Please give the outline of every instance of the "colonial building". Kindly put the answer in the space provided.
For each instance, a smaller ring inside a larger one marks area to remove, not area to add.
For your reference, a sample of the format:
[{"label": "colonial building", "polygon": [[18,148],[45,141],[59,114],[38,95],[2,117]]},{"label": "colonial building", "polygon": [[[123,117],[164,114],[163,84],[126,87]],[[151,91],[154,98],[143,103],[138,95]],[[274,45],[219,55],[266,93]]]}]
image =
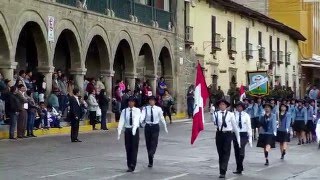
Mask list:
[{"label": "colonial building", "polygon": [[185,88],[177,88],[185,86],[185,79],[183,75],[183,65],[175,60],[184,58],[184,38],[184,17],[176,15],[183,12],[184,2],[180,1],[158,0],[86,0],[86,4],[79,0],[1,0],[0,5],[0,72],[7,78],[13,79],[14,70],[27,69],[45,74],[48,92],[50,92],[52,85],[52,75],[55,70],[59,69],[74,77],[79,88],[83,86],[84,76],[96,78],[102,76],[107,88],[108,95],[112,96],[112,87],[116,80],[123,80],[133,88],[135,83],[135,77],[150,81],[154,92],[156,94],[157,80],[161,75],[165,78],[172,95],[176,98],[178,112],[184,112]]},{"label": "colonial building", "polygon": [[268,71],[270,76],[270,85],[284,85],[292,87],[295,92],[299,92],[298,79],[298,66],[299,54],[298,41],[304,41],[305,37],[295,30],[258,12],[229,0],[205,0],[186,2],[186,45],[196,52],[198,59],[203,59],[204,70],[206,77],[207,85],[212,84],[216,86],[221,86],[222,90],[226,93],[231,86],[247,85],[247,72],[259,70],[264,71]]}]

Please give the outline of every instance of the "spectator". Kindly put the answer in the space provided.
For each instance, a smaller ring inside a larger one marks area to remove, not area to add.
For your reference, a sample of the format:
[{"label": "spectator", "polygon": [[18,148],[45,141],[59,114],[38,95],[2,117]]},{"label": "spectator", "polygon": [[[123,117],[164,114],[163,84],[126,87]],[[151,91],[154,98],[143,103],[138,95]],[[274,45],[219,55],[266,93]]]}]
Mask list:
[{"label": "spectator", "polygon": [[319,90],[317,88],[315,84],[311,90],[310,90],[309,94],[309,98],[313,100],[317,100],[319,94]]},{"label": "spectator", "polygon": [[84,75],[84,80],[83,89],[86,90],[87,88],[87,86],[89,82],[88,78],[85,76]]},{"label": "spectator", "polygon": [[47,120],[50,124],[50,127],[53,128],[63,128],[60,125],[61,114],[53,107],[49,105],[47,107]]},{"label": "spectator", "polygon": [[167,85],[163,76],[162,78],[161,76],[160,81],[158,84],[158,94],[159,92],[160,96],[163,96],[165,92],[165,89],[167,89]]},{"label": "spectator", "polygon": [[36,113],[37,111],[37,107],[35,102],[33,98],[33,95],[31,91],[27,91],[28,101],[28,106],[27,115],[28,113],[27,122],[27,136],[30,137],[36,137],[33,132],[34,125]]},{"label": "spectator", "polygon": [[122,92],[125,92],[126,88],[125,84],[122,79],[119,83],[119,87]]},{"label": "spectator", "polygon": [[39,79],[40,80],[36,82],[36,86],[37,86],[39,97],[38,101],[40,102],[44,102],[45,100],[46,86],[47,86],[46,84],[46,80],[44,75],[40,75]]},{"label": "spectator", "polygon": [[24,80],[26,76],[26,74],[24,70],[20,70],[19,72],[19,76],[16,81],[16,86],[19,86],[17,85],[22,84],[26,87],[27,87],[24,81]]},{"label": "spectator", "polygon": [[3,76],[0,72],[0,90],[1,92],[5,90],[6,88],[6,87]]},{"label": "spectator", "polygon": [[6,87],[3,92],[9,92],[11,87],[12,87],[12,81],[10,79],[6,79],[4,80],[5,86]]},{"label": "spectator", "polygon": [[58,80],[59,84],[60,93],[58,97],[59,102],[59,106],[60,108],[55,110],[60,110],[63,116],[63,113],[64,115],[66,109],[68,105],[68,96],[67,98],[68,92],[68,88],[67,90],[68,82],[67,77],[63,74],[62,74],[60,79]]},{"label": "spectator", "polygon": [[27,90],[33,90],[33,85],[31,77],[32,79],[32,71],[28,70],[27,72],[26,70],[26,75],[24,79],[23,79],[26,86]]},{"label": "spectator", "polygon": [[103,89],[105,89],[105,85],[102,83],[104,82],[102,82],[104,77],[102,76],[101,75],[99,79],[96,83],[96,88],[95,86],[98,95],[99,93],[100,95],[100,91]]},{"label": "spectator", "polygon": [[17,71],[14,71],[13,74],[13,82],[15,83],[17,81],[18,77]]},{"label": "spectator", "polygon": [[52,89],[58,89],[56,90],[60,91],[59,87],[58,78],[58,74],[56,73],[54,73],[52,77]]},{"label": "spectator", "polygon": [[20,110],[20,104],[19,100],[16,95],[17,91],[15,86],[11,86],[13,87],[10,87],[10,91],[4,93],[2,97],[5,102],[5,113],[9,119],[9,126],[10,124],[9,133],[9,139],[16,139],[14,135],[14,133],[16,129],[17,123],[18,113]]},{"label": "spectator", "polygon": [[114,92],[115,98],[112,103],[112,112],[116,114],[115,115],[116,122],[118,122],[120,118],[121,112],[121,107],[122,97],[123,95],[121,90],[119,86],[120,82],[121,81],[117,81],[116,86],[114,88]]},{"label": "spectator", "polygon": [[193,114],[194,106],[194,100],[195,102],[194,96],[194,92],[195,88],[194,85],[190,85],[188,89],[187,96],[187,101],[188,113],[188,117],[191,118],[192,118]]},{"label": "spectator", "polygon": [[92,125],[93,130],[98,130],[95,127],[97,119],[97,109],[99,106],[99,104],[97,102],[95,95],[96,95],[96,91],[95,90],[91,90],[87,93],[89,93],[88,99],[87,101],[89,113],[90,125]]},{"label": "spectator", "polygon": [[140,92],[140,90],[135,90],[134,93],[134,97],[136,100],[136,106],[137,108],[141,108],[142,106],[142,98]]},{"label": "spectator", "polygon": [[73,96],[73,91],[75,88],[74,80],[73,77],[70,77],[68,82],[67,87],[68,94],[69,96]]},{"label": "spectator", "polygon": [[162,101],[163,105],[162,104],[165,120],[167,115],[168,116],[170,121],[170,124],[172,124],[171,109],[171,108],[173,104],[173,99],[171,95],[170,95],[168,90],[166,90],[165,89],[164,94],[162,97]]},{"label": "spectator", "polygon": [[18,106],[20,111],[19,114],[17,124],[17,137],[20,138],[26,138],[29,136],[25,136],[25,133],[27,125],[27,118],[28,102],[28,98],[26,94],[26,87],[22,84],[21,83],[18,87],[18,91],[16,95],[18,97],[19,101],[19,106]]},{"label": "spectator", "polygon": [[99,106],[101,110],[101,130],[108,130],[107,125],[107,112],[109,104],[110,99],[106,96],[106,92],[105,89],[103,89],[100,92],[99,96],[98,94],[98,100]]},{"label": "spectator", "polygon": [[121,111],[126,108],[128,107],[128,100],[130,96],[132,96],[131,90],[129,89],[127,89],[125,93],[122,97],[121,106]]},{"label": "spectator", "polygon": [[91,92],[95,91],[96,93],[95,88],[95,79],[94,78],[90,78],[89,81],[89,82],[86,88],[86,92],[90,93]]},{"label": "spectator", "polygon": [[139,92],[137,93],[142,94],[142,89],[141,80],[138,78],[136,78],[135,87],[134,92]]},{"label": "spectator", "polygon": [[63,75],[61,70],[59,68],[57,71],[57,79],[60,80],[64,77],[61,76]]},{"label": "spectator", "polygon": [[49,105],[55,108],[55,109],[59,109],[60,105],[59,107],[59,102],[58,98],[59,90],[57,89],[53,89],[53,90],[49,97],[48,98],[48,105]]},{"label": "spectator", "polygon": [[40,110],[39,108],[40,122],[41,126],[45,129],[49,129],[48,115],[48,111],[44,102],[40,102]]},{"label": "spectator", "polygon": [[143,105],[149,104],[148,103],[148,97],[152,96],[152,90],[148,82],[148,81],[144,83],[143,86]]}]

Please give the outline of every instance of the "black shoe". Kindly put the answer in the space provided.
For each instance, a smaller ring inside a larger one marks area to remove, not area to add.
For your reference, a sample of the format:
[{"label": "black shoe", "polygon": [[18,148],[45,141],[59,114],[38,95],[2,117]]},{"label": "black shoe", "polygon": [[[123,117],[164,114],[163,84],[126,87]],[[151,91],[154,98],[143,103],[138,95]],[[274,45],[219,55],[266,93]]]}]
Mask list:
[{"label": "black shoe", "polygon": [[24,137],[20,136],[17,136],[18,139],[22,139]]},{"label": "black shoe", "polygon": [[133,170],[129,168],[126,172],[133,172]]},{"label": "black shoe", "polygon": [[299,143],[296,145],[301,145],[301,144],[300,140]]},{"label": "black shoe", "polygon": [[22,138],[29,138],[29,136],[22,136]]},{"label": "black shoe", "polygon": [[222,175],[222,174],[218,177],[221,179],[225,179],[225,175]]},{"label": "black shoe", "polygon": [[269,162],[267,158],[265,165],[264,163],[265,166],[269,166]]},{"label": "black shoe", "polygon": [[148,164],[148,167],[151,168],[154,166],[152,164]]},{"label": "black shoe", "polygon": [[285,154],[286,156],[286,151],[285,149],[282,153],[281,158],[283,161]]},{"label": "black shoe", "polygon": [[32,137],[38,137],[33,134],[31,136]]},{"label": "black shoe", "polygon": [[77,139],[76,142],[83,142],[81,140]]},{"label": "black shoe", "polygon": [[242,171],[237,171],[233,172],[233,174],[241,175],[242,173]]},{"label": "black shoe", "polygon": [[71,142],[79,142],[76,140],[71,140]]},{"label": "black shoe", "polygon": [[17,140],[17,138],[12,137],[8,138],[12,140]]}]

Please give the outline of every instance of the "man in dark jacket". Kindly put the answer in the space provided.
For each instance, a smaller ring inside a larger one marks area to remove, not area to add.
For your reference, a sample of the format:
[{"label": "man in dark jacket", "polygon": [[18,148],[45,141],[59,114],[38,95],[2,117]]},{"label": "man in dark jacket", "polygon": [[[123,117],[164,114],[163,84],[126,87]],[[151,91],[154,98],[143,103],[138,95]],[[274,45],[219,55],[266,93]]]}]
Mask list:
[{"label": "man in dark jacket", "polygon": [[70,110],[68,116],[69,119],[71,124],[71,142],[83,142],[78,139],[79,125],[80,118],[82,117],[81,103],[79,99],[80,93],[79,89],[75,88],[73,91],[73,96],[70,96],[69,99]]}]

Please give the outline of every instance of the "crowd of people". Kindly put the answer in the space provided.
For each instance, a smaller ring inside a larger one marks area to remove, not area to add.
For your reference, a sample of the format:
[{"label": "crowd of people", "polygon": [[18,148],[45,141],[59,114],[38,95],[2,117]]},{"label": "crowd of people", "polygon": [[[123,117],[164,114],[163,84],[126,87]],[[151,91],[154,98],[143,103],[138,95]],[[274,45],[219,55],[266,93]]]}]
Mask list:
[{"label": "crowd of people", "polygon": [[174,103],[174,99],[169,92],[165,80],[162,76],[158,83],[156,96],[152,91],[151,86],[149,81],[142,82],[140,79],[136,79],[135,87],[131,87],[121,80],[117,81],[113,88],[112,97],[107,96],[106,88],[103,82],[103,77],[95,78],[85,78],[83,87],[77,87],[72,76],[68,76],[60,70],[54,72],[52,78],[52,91],[48,93],[46,80],[44,75],[30,71],[20,70],[18,73],[14,72],[13,80],[5,79],[0,73],[0,89],[1,93],[0,100],[0,125],[5,124],[9,125],[9,139],[36,137],[33,130],[41,129],[58,128],[62,128],[61,122],[71,122],[68,116],[70,109],[70,97],[74,97],[74,90],[84,89],[84,94],[78,97],[79,104],[81,109],[81,114],[80,121],[86,118],[89,119],[93,130],[97,130],[96,124],[101,124],[101,130],[108,130],[107,125],[107,114],[110,102],[112,101],[111,111],[115,114],[116,121],[119,121],[121,111],[127,107],[127,101],[130,96],[134,96],[137,100],[137,107],[141,109],[148,104],[148,97],[154,95],[157,99],[156,103],[163,109],[164,115],[169,117],[170,122],[172,122],[171,114],[175,111],[173,107]]},{"label": "crowd of people", "polygon": [[270,150],[276,147],[276,142],[280,143],[281,159],[284,159],[287,152],[288,142],[293,138],[297,138],[299,145],[317,143],[320,150],[320,143],[319,138],[320,134],[317,134],[316,129],[320,116],[317,105],[317,100],[319,97],[319,91],[315,86],[304,99],[278,99],[272,98],[266,99],[262,97],[246,98],[236,104],[233,113],[230,107],[231,103],[224,99],[217,101],[216,104],[211,104],[211,108],[212,120],[217,127],[216,142],[217,149],[219,156],[220,178],[225,178],[230,156],[231,144],[233,140],[237,168],[234,174],[242,174],[243,170],[243,162],[245,155],[245,147],[248,142],[251,147],[253,141],[257,141],[257,147],[263,148],[265,161],[265,165],[269,166],[269,154]]}]

